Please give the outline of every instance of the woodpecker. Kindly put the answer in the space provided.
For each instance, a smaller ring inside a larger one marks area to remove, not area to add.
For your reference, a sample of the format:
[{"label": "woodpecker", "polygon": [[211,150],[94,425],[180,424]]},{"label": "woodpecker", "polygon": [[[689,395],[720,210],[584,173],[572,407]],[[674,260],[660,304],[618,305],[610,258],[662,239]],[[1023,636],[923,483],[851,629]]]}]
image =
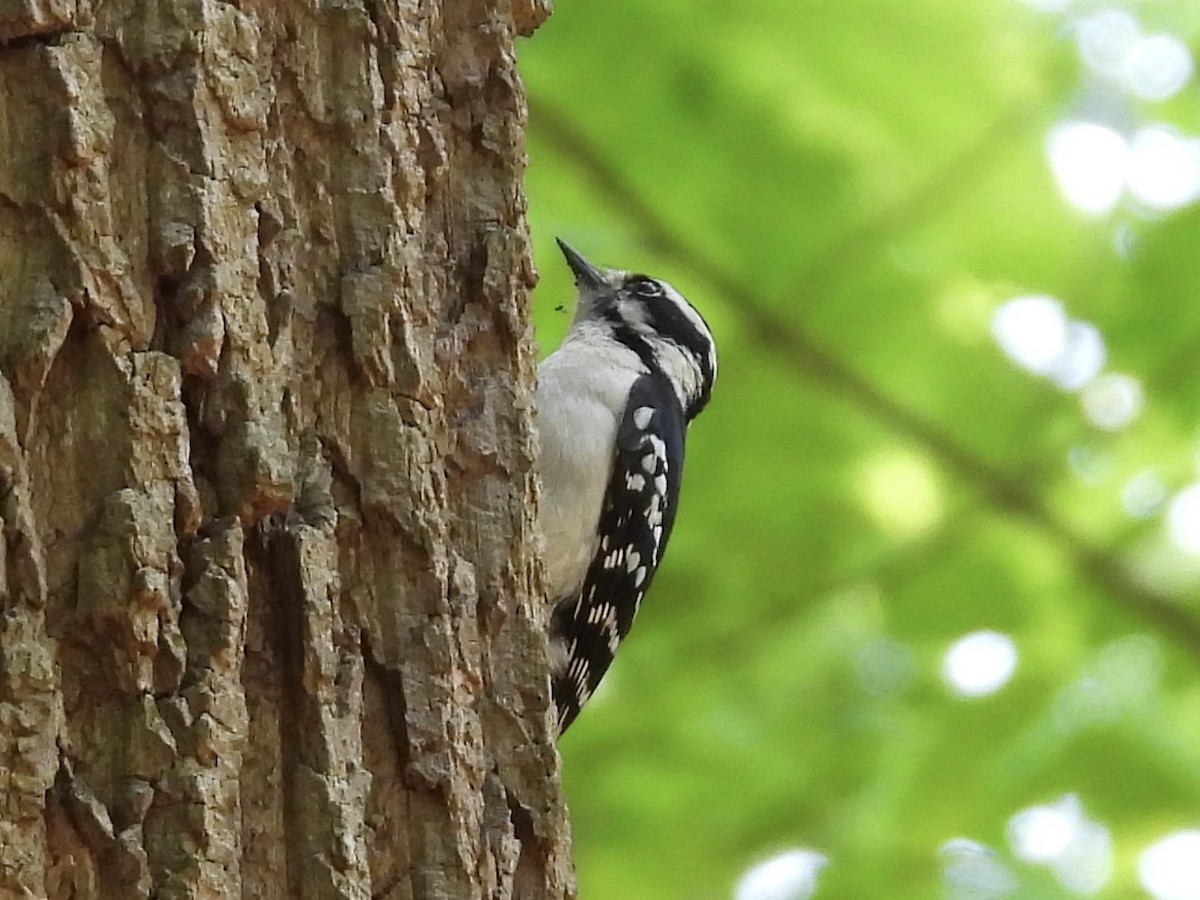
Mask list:
[{"label": "woodpecker", "polygon": [[574,319],[562,343],[538,368],[537,414],[540,435],[541,525],[546,543],[545,565],[550,603],[551,680],[559,734],[564,732],[596,689],[625,636],[661,562],[677,514],[687,427],[709,402],[717,367],[715,341],[702,315],[669,283],[646,275],[596,267],[561,240],[557,242],[573,273],[578,296]]}]

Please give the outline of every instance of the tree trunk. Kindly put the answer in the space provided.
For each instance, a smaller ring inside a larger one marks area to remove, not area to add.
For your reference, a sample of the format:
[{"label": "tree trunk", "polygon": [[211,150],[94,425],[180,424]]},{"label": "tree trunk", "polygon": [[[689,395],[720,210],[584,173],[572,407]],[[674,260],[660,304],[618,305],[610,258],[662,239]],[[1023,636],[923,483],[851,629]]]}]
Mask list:
[{"label": "tree trunk", "polygon": [[524,100],[511,45],[544,18],[549,0],[325,0],[0,0],[0,566],[0,897],[233,897],[558,898],[573,895],[566,822],[550,730],[535,518],[532,344],[526,299],[533,277],[523,216]]}]

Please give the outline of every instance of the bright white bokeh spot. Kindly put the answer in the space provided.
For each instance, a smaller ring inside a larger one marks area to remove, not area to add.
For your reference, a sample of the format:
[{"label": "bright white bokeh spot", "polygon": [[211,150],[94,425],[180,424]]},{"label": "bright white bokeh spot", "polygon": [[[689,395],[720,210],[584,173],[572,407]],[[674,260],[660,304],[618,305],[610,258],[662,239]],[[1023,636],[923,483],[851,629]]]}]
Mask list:
[{"label": "bright white bokeh spot", "polygon": [[1170,502],[1167,513],[1167,529],[1171,542],[1181,551],[1194,555],[1200,555],[1200,482],[1189,485],[1178,492]]},{"label": "bright white bokeh spot", "polygon": [[1063,390],[1076,391],[1088,384],[1103,368],[1107,354],[1103,338],[1098,328],[1091,323],[1072,320],[1068,325],[1063,352],[1053,365],[1048,375]]},{"label": "bright white bokeh spot", "polygon": [[1138,38],[1128,49],[1121,64],[1122,80],[1131,92],[1144,99],[1155,101],[1168,99],[1184,87],[1193,75],[1193,59],[1187,46],[1175,36],[1166,34],[1155,34]]},{"label": "bright white bokeh spot", "polygon": [[1015,814],[1009,821],[1007,830],[1010,844],[1016,856],[1028,862],[1045,864],[1051,862],[1060,856],[1077,836],[1084,819],[1081,802],[1074,794],[1063,797],[1054,804],[1030,807]]},{"label": "bright white bokeh spot", "polygon": [[1141,30],[1137,20],[1131,14],[1117,10],[1104,10],[1080,19],[1076,27],[1076,38],[1080,54],[1085,63],[1093,72],[1110,77],[1118,76],[1122,71],[1126,60],[1141,36]]},{"label": "bright white bokeh spot", "polygon": [[1066,121],[1052,128],[1047,136],[1046,150],[1051,168],[1060,189],[1068,202],[1084,213],[1102,215],[1109,213],[1117,203],[1124,186],[1129,147],[1124,137],[1108,126],[1082,121]]},{"label": "bright white bokeh spot", "polygon": [[1019,886],[1018,880],[993,849],[981,843],[965,838],[958,837],[948,841],[938,850],[943,862],[943,880],[945,889],[944,900],[989,900],[1010,897]]},{"label": "bright white bokeh spot", "polygon": [[1068,340],[1069,321],[1060,301],[1049,296],[1033,295],[1015,298],[1001,305],[993,313],[991,325],[993,336],[1003,352],[1018,365],[1035,374],[1048,376],[1065,352]]},{"label": "bright white bokeh spot", "polygon": [[1008,636],[992,631],[985,630],[971,633],[954,642],[945,653],[942,669],[943,678],[956,693],[963,697],[975,697],[986,696],[996,692],[1010,680],[1016,669],[1018,654],[1015,644]]},{"label": "bright white bokeh spot", "polygon": [[1171,834],[1152,845],[1139,856],[1137,869],[1141,886],[1156,900],[1200,900],[1200,830],[1183,830]]},{"label": "bright white bokeh spot", "polygon": [[1062,884],[1075,892],[1089,894],[1101,889],[1111,876],[1112,864],[1111,834],[1106,827],[1087,818],[1078,797],[1072,794],[1064,796],[1054,803],[1026,808],[1010,818],[1007,829],[1009,841],[1015,855],[1026,862],[1048,866]]},{"label": "bright white bokeh spot", "polygon": [[809,849],[802,848],[786,851],[755,865],[745,873],[738,883],[735,892],[735,900],[807,900],[816,890],[819,873],[828,863],[827,856]]},{"label": "bright white bokeh spot", "polygon": [[1150,470],[1145,470],[1130,477],[1122,487],[1121,498],[1123,508],[1132,518],[1148,518],[1157,512],[1167,497],[1167,487],[1156,473]]},{"label": "bright white bokeh spot", "polygon": [[1098,893],[1112,877],[1113,861],[1112,834],[1107,827],[1097,822],[1085,820],[1078,832],[1076,838],[1057,859],[1048,864],[1058,881],[1073,892],[1088,895]]},{"label": "bright white bokeh spot", "polygon": [[1064,390],[1073,391],[1081,389],[1096,377],[1105,364],[1107,352],[1103,336],[1093,324],[1069,319],[1060,300],[1044,295],[1031,295],[1015,298],[999,306],[992,315],[991,328],[995,340],[1005,354],[1017,364],[1031,373],[1048,378]]},{"label": "bright white bokeh spot", "polygon": [[1115,373],[1107,373],[1092,381],[1081,393],[1081,402],[1085,418],[1095,427],[1108,431],[1120,430],[1132,424],[1142,412],[1144,401],[1141,383],[1132,376]]},{"label": "bright white bokeh spot", "polygon": [[1193,202],[1200,197],[1200,139],[1183,137],[1165,126],[1154,125],[1139,129],[1131,141],[1127,175],[1130,194],[1138,201],[1153,209],[1160,210],[1175,209]]}]

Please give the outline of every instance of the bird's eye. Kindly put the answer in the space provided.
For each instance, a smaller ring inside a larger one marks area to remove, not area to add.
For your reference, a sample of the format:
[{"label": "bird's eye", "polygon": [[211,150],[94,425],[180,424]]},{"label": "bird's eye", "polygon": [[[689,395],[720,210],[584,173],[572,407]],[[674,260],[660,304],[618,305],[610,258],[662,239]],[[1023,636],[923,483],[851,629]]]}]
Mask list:
[{"label": "bird's eye", "polygon": [[643,299],[654,299],[663,296],[663,289],[658,282],[645,276],[633,276],[626,281],[625,289]]}]

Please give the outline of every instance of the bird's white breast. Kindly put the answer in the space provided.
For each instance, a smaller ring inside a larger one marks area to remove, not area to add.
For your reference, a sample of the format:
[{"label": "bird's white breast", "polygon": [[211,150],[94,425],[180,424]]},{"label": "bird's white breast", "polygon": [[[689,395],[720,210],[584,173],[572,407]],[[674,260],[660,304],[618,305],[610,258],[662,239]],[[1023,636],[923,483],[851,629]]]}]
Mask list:
[{"label": "bird's white breast", "polygon": [[541,444],[539,468],[542,487],[541,524],[546,544],[545,567],[550,598],[568,597],[580,588],[598,544],[597,525],[612,467],[616,435],[632,385],[640,373],[636,354],[617,344],[592,344],[569,340],[539,366],[538,421]]}]

